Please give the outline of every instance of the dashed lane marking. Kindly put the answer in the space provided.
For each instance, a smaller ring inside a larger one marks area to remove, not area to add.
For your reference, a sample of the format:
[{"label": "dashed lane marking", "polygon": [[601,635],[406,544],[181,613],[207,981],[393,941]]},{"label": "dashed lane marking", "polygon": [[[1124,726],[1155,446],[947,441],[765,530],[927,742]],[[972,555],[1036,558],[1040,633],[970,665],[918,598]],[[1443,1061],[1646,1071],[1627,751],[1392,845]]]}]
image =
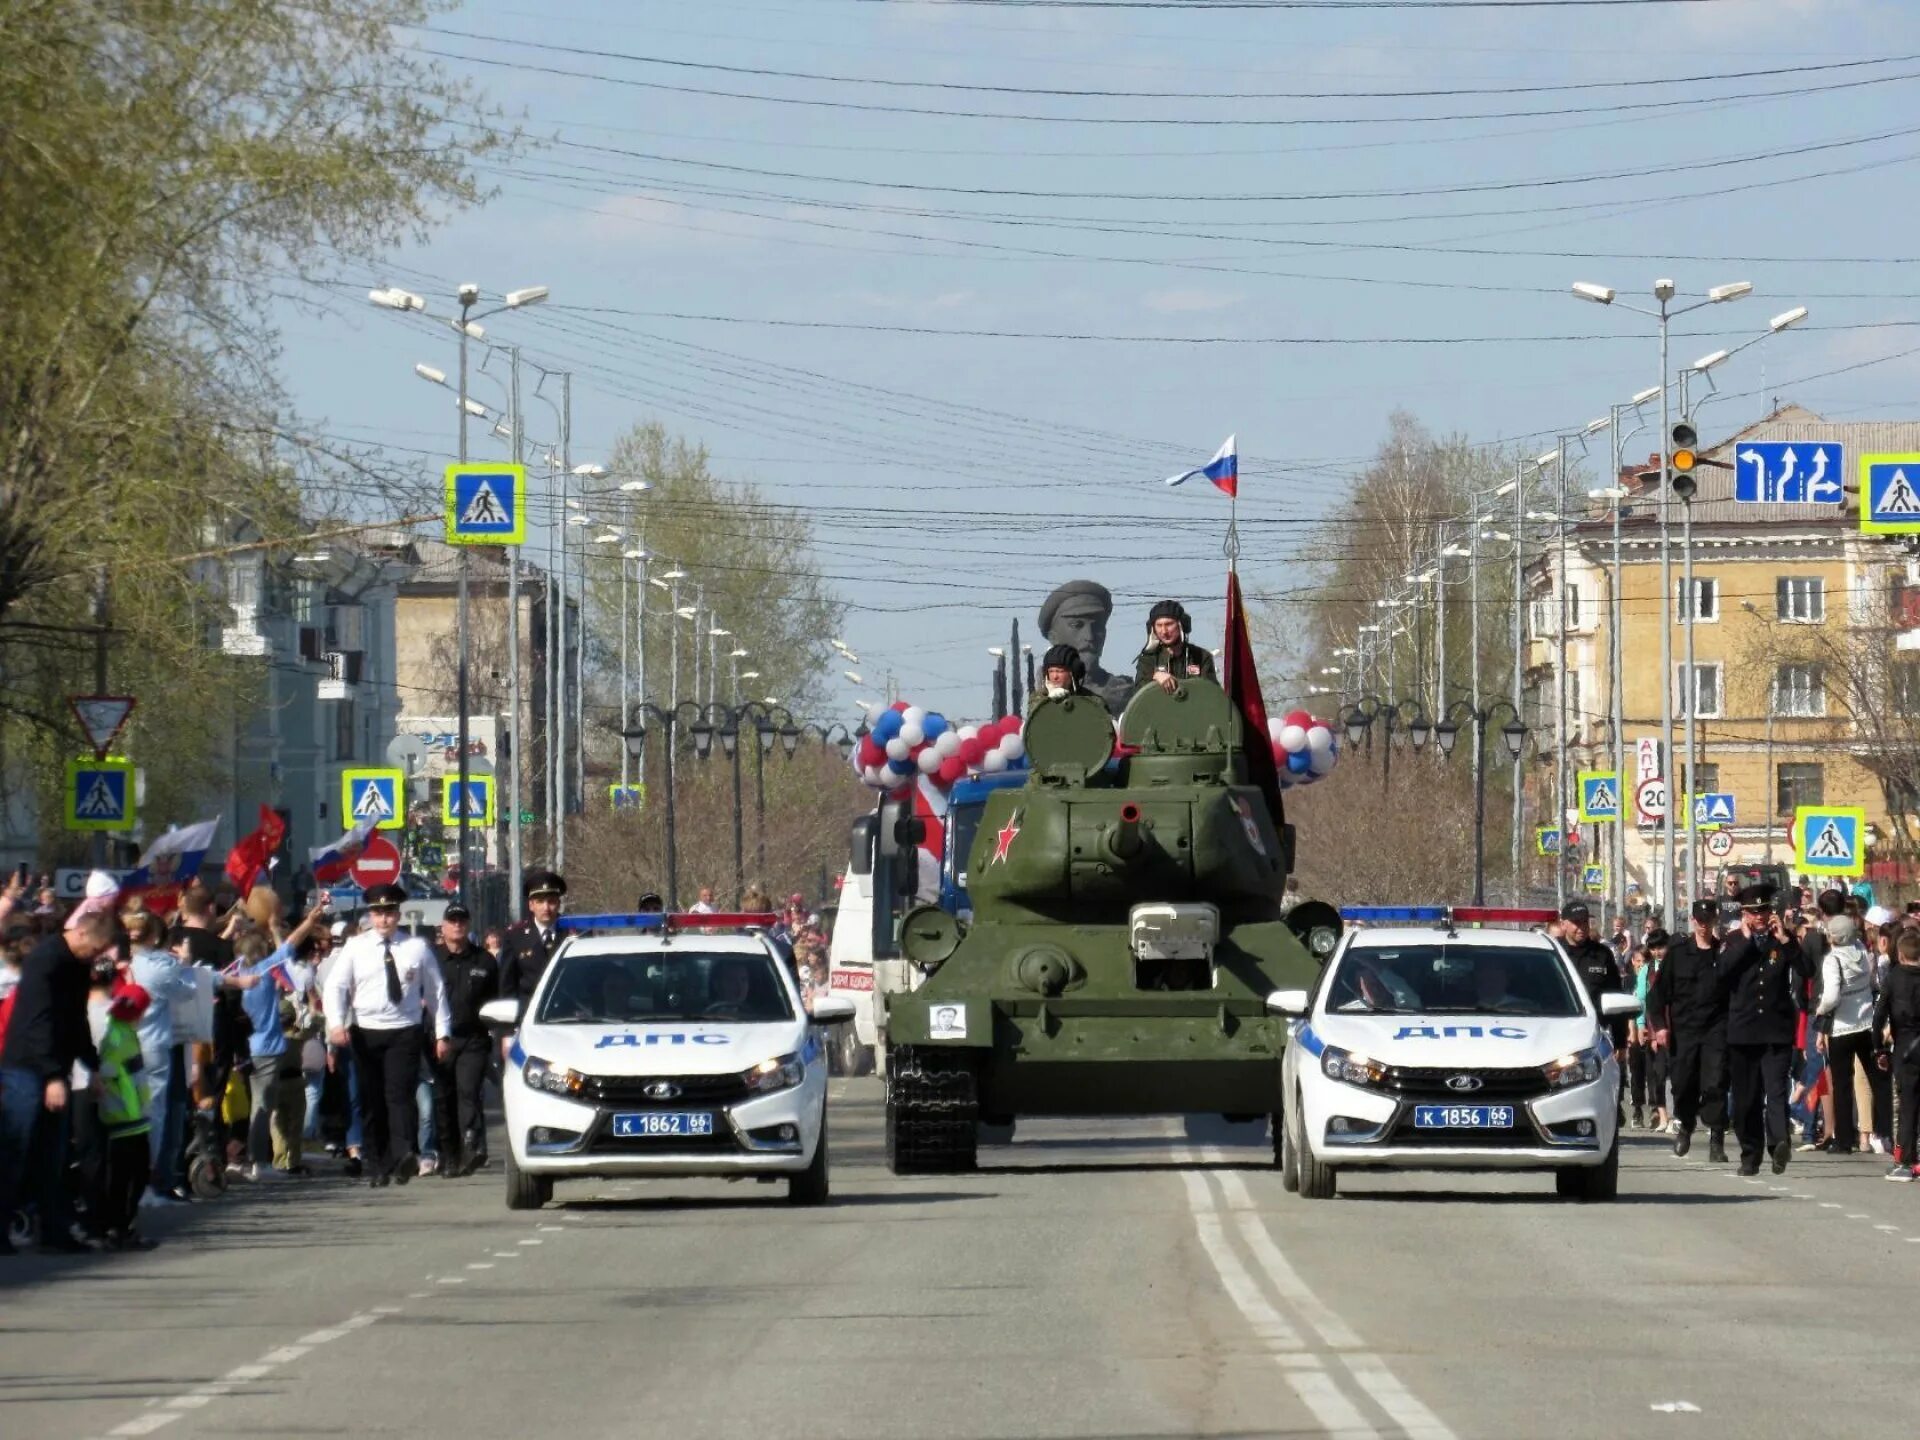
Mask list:
[{"label": "dashed lane marking", "polygon": [[496,1267],[492,1262],[470,1262],[466,1268],[471,1271],[476,1270],[489,1270]]}]

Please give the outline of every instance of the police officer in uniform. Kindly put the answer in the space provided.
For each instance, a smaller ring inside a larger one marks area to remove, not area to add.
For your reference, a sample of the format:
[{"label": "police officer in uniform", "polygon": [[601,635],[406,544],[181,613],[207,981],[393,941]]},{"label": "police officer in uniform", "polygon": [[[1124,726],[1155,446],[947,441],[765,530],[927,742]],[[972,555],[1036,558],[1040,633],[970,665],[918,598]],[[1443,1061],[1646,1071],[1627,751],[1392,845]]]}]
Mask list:
[{"label": "police officer in uniform", "polygon": [[1804,953],[1773,911],[1771,887],[1757,883],[1740,891],[1741,927],[1723,943],[1719,966],[1728,988],[1728,1065],[1731,1083],[1734,1128],[1741,1148],[1740,1175],[1757,1175],[1763,1148],[1771,1152],[1773,1173],[1783,1173],[1792,1153],[1788,1097],[1799,1001],[1809,977]]},{"label": "police officer in uniform", "polygon": [[485,1165],[487,1156],[483,1099],[483,1088],[491,1053],[486,1026],[479,1016],[480,1008],[500,994],[499,968],[493,956],[470,940],[470,912],[463,906],[454,903],[446,908],[436,949],[450,1012],[450,1051],[445,1061],[435,1061],[436,1132],[441,1138],[441,1166],[438,1173],[449,1179],[472,1174]]},{"label": "police officer in uniform", "polygon": [[[1587,903],[1572,899],[1562,909],[1561,940],[1575,964],[1591,1000],[1598,1009],[1602,994],[1619,992],[1624,988],[1619,965],[1612,950],[1594,937],[1590,928],[1591,914]],[[1617,1018],[1608,1022],[1617,1049],[1624,1047],[1627,1021]]]},{"label": "police officer in uniform", "polygon": [[558,873],[540,868],[528,873],[524,883],[528,917],[508,928],[502,950],[499,995],[518,1001],[522,1015],[560,940],[557,924],[561,901],[566,893],[566,882]]},{"label": "police officer in uniform", "polygon": [[1203,648],[1188,642],[1192,621],[1178,601],[1164,600],[1152,607],[1147,625],[1149,641],[1136,660],[1135,689],[1154,683],[1169,692],[1188,679],[1201,678],[1217,680],[1213,656]]},{"label": "police officer in uniform", "polygon": [[1692,905],[1690,935],[1673,940],[1649,993],[1647,1012],[1655,1048],[1670,1051],[1669,1073],[1674,1093],[1674,1114],[1680,1128],[1674,1142],[1675,1155],[1688,1154],[1696,1121],[1705,1120],[1710,1136],[1709,1160],[1725,1163],[1728,989],[1720,965],[1722,943],[1715,929],[1720,909],[1713,899],[1698,899]]}]

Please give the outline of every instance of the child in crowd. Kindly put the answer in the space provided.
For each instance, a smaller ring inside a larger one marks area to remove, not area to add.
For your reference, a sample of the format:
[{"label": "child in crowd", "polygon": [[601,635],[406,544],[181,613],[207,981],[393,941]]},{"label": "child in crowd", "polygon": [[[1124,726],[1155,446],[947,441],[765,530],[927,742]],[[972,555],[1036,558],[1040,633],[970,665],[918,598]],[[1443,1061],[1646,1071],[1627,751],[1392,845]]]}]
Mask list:
[{"label": "child in crowd", "polygon": [[88,1008],[89,1025],[100,1060],[98,1097],[93,1111],[103,1149],[87,1191],[88,1233],[115,1249],[151,1249],[154,1243],[136,1232],[135,1225],[139,1200],[151,1174],[150,1123],[140,1040],[135,1026],[150,1002],[145,990],[120,978],[120,965],[105,957],[93,967]]}]

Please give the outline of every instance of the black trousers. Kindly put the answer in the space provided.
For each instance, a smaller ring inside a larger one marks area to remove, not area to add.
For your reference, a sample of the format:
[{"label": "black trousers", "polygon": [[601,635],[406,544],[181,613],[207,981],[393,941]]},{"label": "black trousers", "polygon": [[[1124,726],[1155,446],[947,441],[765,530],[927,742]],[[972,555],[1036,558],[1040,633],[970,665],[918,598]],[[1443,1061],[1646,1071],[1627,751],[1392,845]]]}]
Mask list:
[{"label": "black trousers", "polygon": [[133,1230],[140,1197],[146,1187],[152,1165],[149,1134],[143,1131],[134,1135],[106,1136],[104,1159],[97,1175],[93,1177],[88,1196],[88,1232],[94,1235],[123,1234]]},{"label": "black trousers", "polygon": [[363,1158],[369,1177],[389,1176],[401,1160],[413,1154],[419,1124],[415,1095],[421,1061],[422,1031],[418,1025],[382,1031],[355,1026],[350,1030],[351,1047],[359,1078],[361,1114],[364,1133]]},{"label": "black trousers", "polygon": [[442,1168],[453,1168],[460,1160],[483,1161],[487,1154],[482,1093],[493,1048],[488,1034],[474,1036],[455,1036],[449,1041],[451,1050],[447,1061],[431,1060],[435,1073],[435,1124]]},{"label": "black trousers", "polygon": [[1853,1073],[1856,1062],[1867,1077],[1871,1091],[1878,1076],[1874,1068],[1874,1038],[1870,1029],[1849,1034],[1830,1036],[1828,1044],[1828,1061],[1834,1108],[1834,1144],[1837,1149],[1857,1150],[1859,1132],[1863,1129],[1875,1134],[1882,1133],[1874,1128],[1874,1116],[1858,1116],[1857,1111]]},{"label": "black trousers", "polygon": [[1710,1131],[1723,1132],[1727,1127],[1726,1102],[1727,1076],[1727,1044],[1723,1030],[1717,1028],[1701,1031],[1683,1031],[1676,1028],[1672,1036],[1671,1082],[1674,1095],[1674,1113],[1684,1132],[1691,1133],[1697,1121],[1703,1121]]},{"label": "black trousers", "polygon": [[1757,1166],[1766,1150],[1791,1137],[1788,1103],[1792,1053],[1792,1044],[1732,1043],[1726,1048],[1731,1079],[1734,1129],[1740,1145],[1742,1163]]},{"label": "black trousers", "polygon": [[1896,1144],[1901,1161],[1909,1166],[1920,1165],[1920,1154],[1916,1154],[1917,1133],[1920,1129],[1920,1037],[1896,1037],[1892,1073],[1892,1087],[1896,1094],[1897,1128]]},{"label": "black trousers", "polygon": [[1650,1048],[1646,1043],[1630,1045],[1625,1053],[1627,1077],[1629,1081],[1632,1102],[1636,1109],[1642,1109],[1647,1103],[1648,1064]]}]

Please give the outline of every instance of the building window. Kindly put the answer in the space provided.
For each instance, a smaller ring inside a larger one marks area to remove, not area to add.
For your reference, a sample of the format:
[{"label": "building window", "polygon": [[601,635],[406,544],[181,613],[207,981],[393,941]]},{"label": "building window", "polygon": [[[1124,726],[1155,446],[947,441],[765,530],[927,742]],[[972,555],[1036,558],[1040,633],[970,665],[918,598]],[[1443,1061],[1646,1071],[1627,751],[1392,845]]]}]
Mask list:
[{"label": "building window", "polygon": [[1578,586],[1569,584],[1565,589],[1565,622],[1568,629],[1577,629],[1580,624],[1580,594]]},{"label": "building window", "polygon": [[355,750],[357,737],[356,706],[352,699],[330,702],[334,714],[333,761],[349,761],[356,758]]},{"label": "building window", "polygon": [[1818,763],[1788,763],[1777,766],[1777,813],[1789,814],[1801,806],[1817,806],[1824,803],[1824,766]]},{"label": "building window", "polygon": [[1776,668],[1772,693],[1772,710],[1775,715],[1801,717],[1821,716],[1825,711],[1821,667],[1815,664],[1785,664]]},{"label": "building window", "polygon": [[1693,603],[1689,605],[1685,578],[1676,583],[1676,601],[1679,612],[1683,618],[1703,622],[1717,621],[1718,609],[1718,579],[1696,577],[1693,583]]},{"label": "building window", "polygon": [[1899,717],[1910,718],[1920,717],[1920,661],[1904,660],[1893,665],[1891,694],[1893,713]]},{"label": "building window", "polygon": [[1698,768],[1698,784],[1691,783],[1693,779],[1684,763],[1679,767],[1683,778],[1683,793],[1696,798],[1701,795],[1719,792],[1718,764],[1703,762]]},{"label": "building window", "polygon": [[1721,709],[1721,665],[1714,663],[1694,666],[1693,686],[1688,685],[1687,666],[1676,666],[1676,714],[1681,716],[1692,713],[1698,717],[1717,717]]},{"label": "building window", "polygon": [[1783,621],[1802,623],[1821,623],[1824,619],[1824,580],[1819,577],[1779,577],[1776,581],[1776,599],[1777,617]]}]

